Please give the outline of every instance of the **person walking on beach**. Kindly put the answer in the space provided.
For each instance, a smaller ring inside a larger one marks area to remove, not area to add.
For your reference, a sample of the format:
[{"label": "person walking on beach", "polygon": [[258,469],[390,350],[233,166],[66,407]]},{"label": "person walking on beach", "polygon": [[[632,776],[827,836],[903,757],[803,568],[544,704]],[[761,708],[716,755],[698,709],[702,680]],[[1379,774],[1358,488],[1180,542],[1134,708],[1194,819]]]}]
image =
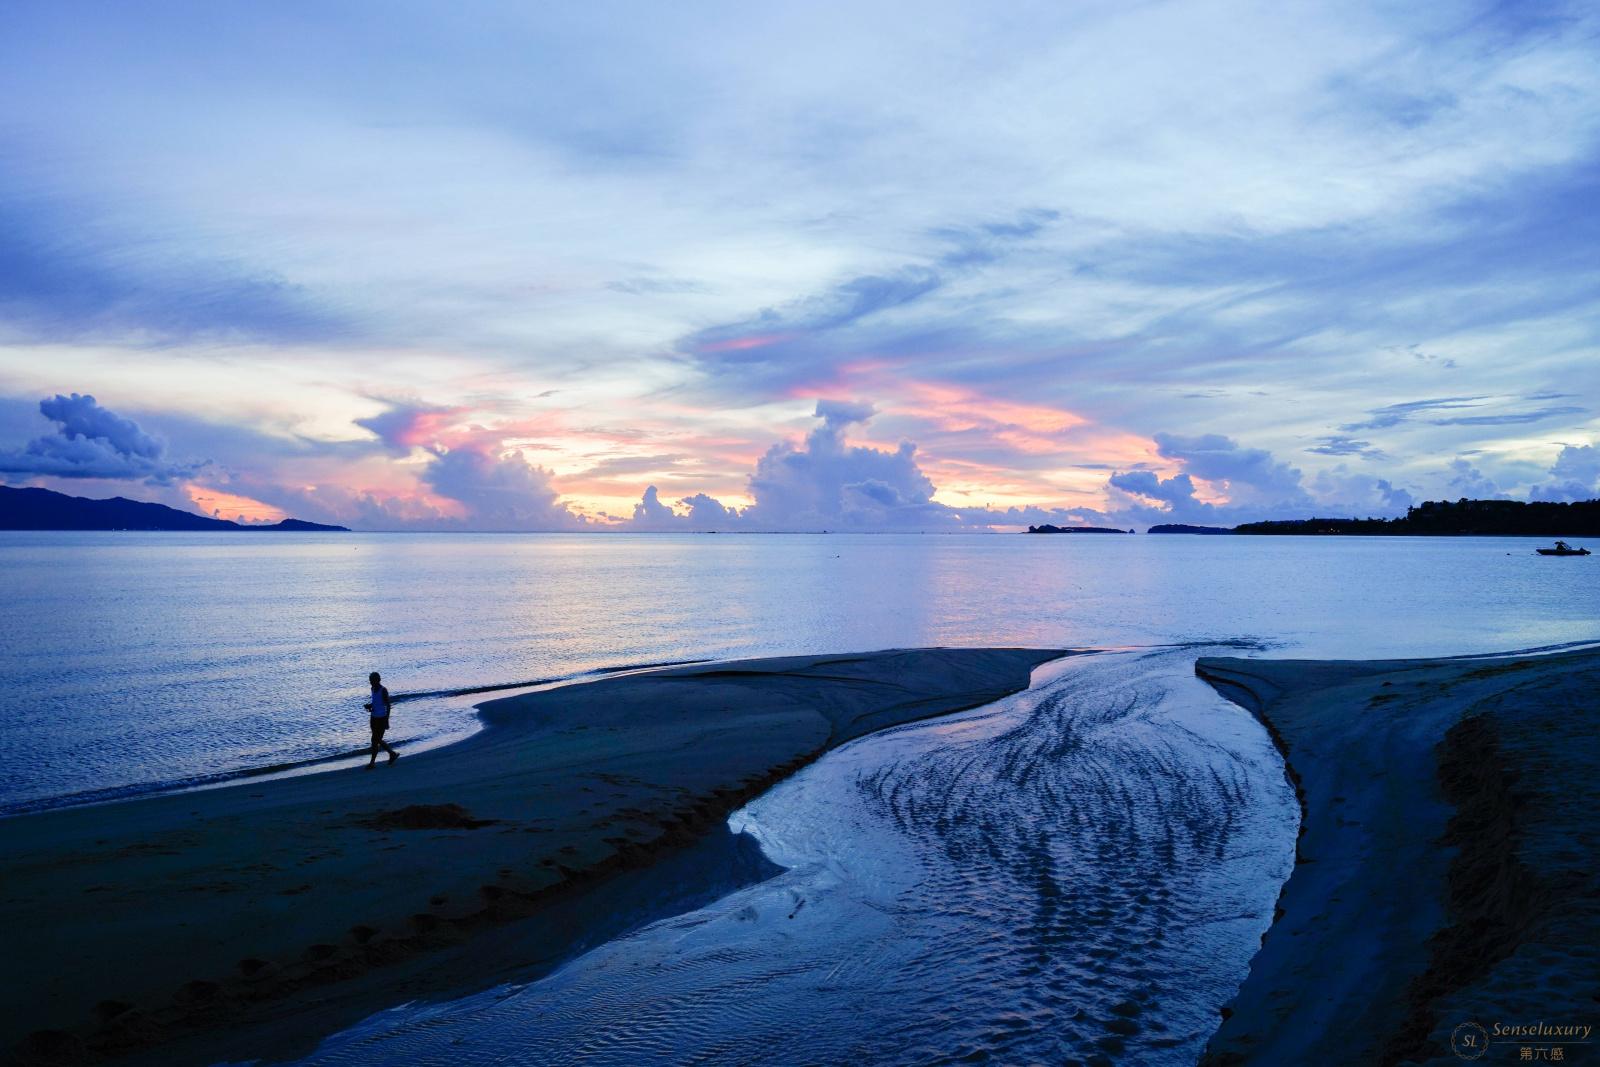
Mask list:
[{"label": "person walking on beach", "polygon": [[371,701],[366,706],[370,713],[371,743],[369,762],[365,769],[372,769],[380,749],[388,753],[388,761],[391,765],[398,759],[399,753],[384,740],[384,734],[388,728],[391,702],[387,688],[381,684],[380,674],[374,670],[369,676],[371,691]]}]

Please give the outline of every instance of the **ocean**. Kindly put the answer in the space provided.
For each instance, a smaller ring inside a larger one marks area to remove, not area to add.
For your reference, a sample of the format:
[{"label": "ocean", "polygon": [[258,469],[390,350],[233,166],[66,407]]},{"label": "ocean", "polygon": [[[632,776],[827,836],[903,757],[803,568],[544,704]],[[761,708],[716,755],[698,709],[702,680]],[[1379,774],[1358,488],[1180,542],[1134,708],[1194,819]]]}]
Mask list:
[{"label": "ocean", "polygon": [[473,697],[448,695],[460,689],[583,676],[585,672],[677,660],[941,645],[1013,645],[1108,648],[1181,642],[1249,641],[1271,656],[1376,657],[1478,653],[1600,638],[1600,579],[1591,560],[1538,558],[1528,538],[1274,538],[1124,535],[545,535],[0,533],[0,814],[216,781],[272,766],[315,768],[366,743],[366,674],[378,669],[395,695],[442,694],[401,701],[390,738],[403,746],[444,743],[474,730]]},{"label": "ocean", "polygon": [[446,743],[475,729],[473,688],[552,682],[665,661],[932,645],[1019,645],[1096,650],[1039,667],[1029,689],[982,708],[872,734],[833,751],[732,814],[729,829],[749,834],[783,873],[608,941],[550,971],[450,1002],[398,1004],[324,1041],[307,1064],[963,1063],[976,1061],[1193,1064],[1250,964],[1293,861],[1299,811],[1276,750],[1256,719],[1194,677],[1197,655],[1387,658],[1540,648],[1600,639],[1600,584],[1590,560],[1543,559],[1527,539],[1279,538],[1167,536],[0,534],[1,809],[9,813],[225,782],[272,767],[299,773],[334,768],[365,740],[365,674],[377,668],[398,698],[393,735],[402,748]]}]

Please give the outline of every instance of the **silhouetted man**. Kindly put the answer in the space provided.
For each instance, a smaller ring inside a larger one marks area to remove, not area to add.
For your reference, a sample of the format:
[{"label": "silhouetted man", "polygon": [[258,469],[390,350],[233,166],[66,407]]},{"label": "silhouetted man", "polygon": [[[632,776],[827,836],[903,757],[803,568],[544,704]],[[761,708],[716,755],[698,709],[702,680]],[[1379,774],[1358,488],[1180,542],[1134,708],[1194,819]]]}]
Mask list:
[{"label": "silhouetted man", "polygon": [[373,672],[368,676],[371,687],[371,701],[366,706],[370,712],[371,743],[369,763],[365,769],[371,769],[375,764],[377,755],[380,749],[388,753],[388,763],[392,764],[398,759],[399,753],[384,740],[384,734],[388,728],[391,702],[387,688],[381,684],[380,673]]}]

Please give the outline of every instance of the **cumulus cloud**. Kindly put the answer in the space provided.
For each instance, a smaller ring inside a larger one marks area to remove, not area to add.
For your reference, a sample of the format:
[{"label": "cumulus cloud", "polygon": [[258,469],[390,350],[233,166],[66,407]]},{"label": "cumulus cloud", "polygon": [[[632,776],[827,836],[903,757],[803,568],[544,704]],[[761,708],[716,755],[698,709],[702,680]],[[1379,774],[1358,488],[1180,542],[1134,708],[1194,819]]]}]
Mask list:
[{"label": "cumulus cloud", "polygon": [[875,411],[870,404],[820,399],[814,412],[822,424],[812,429],[800,448],[787,441],[773,446],[762,456],[748,482],[754,502],[742,515],[748,524],[764,528],[805,529],[845,527],[920,528],[951,524],[950,509],[931,500],[936,488],[918,466],[915,444],[905,441],[892,451],[846,444],[844,431],[871,418]]},{"label": "cumulus cloud", "polygon": [[[1253,520],[1329,516],[1392,516],[1402,513],[1415,502],[1411,493],[1386,479],[1350,471],[1342,465],[1319,473],[1307,484],[1301,470],[1281,461],[1266,450],[1244,446],[1229,437],[1214,434],[1189,436],[1159,433],[1154,436],[1159,455],[1182,465],[1182,471],[1165,479],[1145,470],[1112,473],[1107,484],[1113,518],[1123,521],[1172,522],[1230,525]],[[1195,478],[1205,482],[1228,499],[1218,505],[1198,498]]]},{"label": "cumulus cloud", "polygon": [[631,524],[635,529],[648,530],[672,529],[684,525],[685,517],[681,516],[668,505],[660,501],[658,488],[654,485],[650,485],[646,489],[639,503],[634,506]]},{"label": "cumulus cloud", "polygon": [[952,528],[964,522],[957,510],[931,500],[936,488],[917,463],[915,445],[907,441],[890,450],[848,444],[845,433],[871,419],[876,411],[870,403],[823,399],[817,402],[813,415],[820,421],[800,443],[783,441],[768,448],[747,480],[752,504],[741,511],[703,493],[681,499],[682,515],[661,501],[655,485],[648,488],[634,510],[632,524],[638,529],[727,529],[800,531],[826,529],[917,529]]},{"label": "cumulus cloud", "polygon": [[297,517],[346,525],[363,530],[478,531],[487,532],[552,531],[582,528],[586,521],[560,502],[549,471],[529,463],[519,451],[463,447],[450,449],[434,445],[417,478],[427,493],[354,490],[332,484],[295,488],[250,477],[237,477],[224,483],[226,488],[279,508]]},{"label": "cumulus cloud", "polygon": [[1450,476],[1447,485],[1455,492],[1457,497],[1477,499],[1501,499],[1505,498],[1495,481],[1486,475],[1464,457],[1458,457],[1450,463],[1448,470]]},{"label": "cumulus cloud", "polygon": [[164,459],[165,443],[142,430],[136,423],[98,404],[92,395],[73,393],[67,396],[58,394],[39,403],[39,412],[58,425],[54,432],[34,439],[21,449],[0,450],[0,473],[14,477],[46,476],[62,478],[139,479],[153,485],[166,485],[194,475],[205,463],[175,463]]},{"label": "cumulus cloud", "polygon": [[1277,459],[1265,449],[1245,447],[1228,437],[1216,434],[1189,436],[1158,432],[1153,438],[1162,457],[1182,463],[1185,473],[1215,484],[1226,491],[1232,502],[1265,505],[1285,509],[1300,508],[1311,501],[1301,483],[1303,472]]},{"label": "cumulus cloud", "polygon": [[433,457],[421,475],[422,480],[437,495],[457,502],[467,511],[466,528],[501,531],[571,529],[583,522],[558,500],[559,492],[551,485],[552,472],[529,463],[518,450],[503,451],[463,447],[451,449],[433,448]]},{"label": "cumulus cloud", "polygon": [[1108,480],[1108,484],[1129,493],[1174,505],[1192,502],[1194,498],[1194,486],[1189,474],[1179,474],[1167,479],[1161,479],[1156,473],[1148,471],[1114,472]]},{"label": "cumulus cloud", "polygon": [[1311,483],[1310,488],[1315,498],[1317,511],[1336,517],[1392,517],[1402,514],[1416,502],[1410,491],[1394,486],[1390,480],[1363,473],[1353,473],[1341,466],[1329,471],[1319,472]]},{"label": "cumulus cloud", "polygon": [[[1155,434],[1158,454],[1183,468],[1166,478],[1151,470],[1112,471],[1106,482],[1107,508],[956,507],[934,500],[936,487],[918,463],[915,444],[903,442],[893,450],[850,444],[845,435],[874,417],[875,407],[867,403],[822,399],[813,412],[819,421],[801,442],[776,443],[760,458],[747,483],[754,503],[740,511],[702,494],[667,504],[652,485],[634,508],[630,528],[645,530],[979,529],[1042,524],[1127,526],[1160,522],[1187,522],[1225,525],[1265,518],[1402,514],[1415,500],[1410,492],[1388,480],[1337,467],[1306,482],[1301,472],[1263,449],[1248,447],[1224,435]],[[1200,482],[1227,499],[1219,503],[1201,498]]]},{"label": "cumulus cloud", "polygon": [[1534,486],[1530,493],[1530,499],[1548,501],[1576,501],[1600,498],[1600,449],[1593,445],[1576,446],[1568,445],[1562,448],[1549,472],[1550,481]]}]

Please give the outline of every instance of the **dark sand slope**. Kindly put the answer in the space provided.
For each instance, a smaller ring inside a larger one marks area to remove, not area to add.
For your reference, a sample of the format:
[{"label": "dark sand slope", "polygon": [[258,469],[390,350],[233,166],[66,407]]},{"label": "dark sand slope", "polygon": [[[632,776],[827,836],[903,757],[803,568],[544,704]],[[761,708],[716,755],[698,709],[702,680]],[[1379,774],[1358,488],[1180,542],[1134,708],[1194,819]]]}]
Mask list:
[{"label": "dark sand slope", "polygon": [[[0,820],[4,876],[0,923],[6,931],[0,1046],[39,1059],[116,1057],[142,1050],[167,1064],[286,1051],[405,997],[463,992],[495,980],[494,968],[558,957],[583,942],[591,916],[572,902],[614,890],[620,871],[650,864],[718,828],[730,810],[829,748],[882,727],[988,703],[1027,686],[1031,669],[1061,652],[1017,649],[933,649],[696,665],[621,677],[493,701],[481,707],[490,728],[456,745],[381,766]],[[449,960],[431,974],[423,962]]]},{"label": "dark sand slope", "polygon": [[[1201,659],[1196,672],[1263,719],[1284,750],[1306,809],[1297,865],[1280,898],[1281,913],[1206,1056],[1207,1064],[1294,1064],[1461,1063],[1448,1046],[1457,1024],[1595,1023],[1600,1020],[1600,759],[1600,650],[1546,656],[1358,663]],[[1495,1045],[1480,1063],[1516,1062],[1523,1044],[1558,1044],[1548,1040]],[[1594,1050],[1594,1045],[1566,1049],[1569,1060]]]}]

